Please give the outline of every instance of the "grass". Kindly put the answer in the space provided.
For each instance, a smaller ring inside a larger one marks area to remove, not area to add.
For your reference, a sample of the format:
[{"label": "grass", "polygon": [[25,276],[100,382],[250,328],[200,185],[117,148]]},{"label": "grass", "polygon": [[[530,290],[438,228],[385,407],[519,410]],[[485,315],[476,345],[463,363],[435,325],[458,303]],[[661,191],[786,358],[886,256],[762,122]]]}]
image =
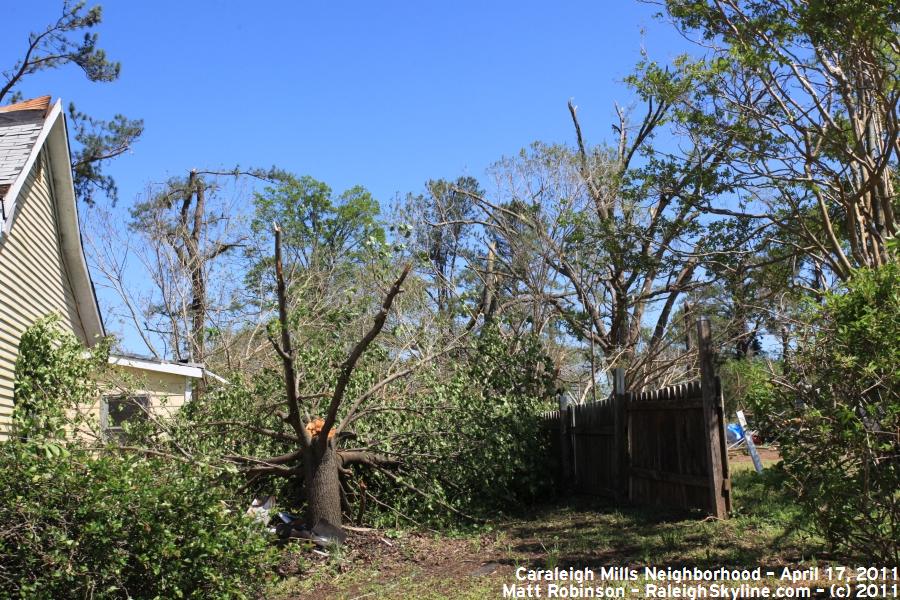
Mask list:
[{"label": "grass", "polygon": [[[803,562],[813,557],[820,544],[797,528],[799,515],[790,498],[783,492],[778,472],[770,469],[761,477],[751,470],[741,469],[733,475],[734,505],[733,517],[727,521],[703,520],[680,513],[649,508],[623,507],[583,500],[543,510],[524,520],[508,523],[503,530],[517,542],[514,549],[523,557],[546,557],[549,548],[553,548],[560,567],[579,566],[595,567],[616,564],[666,566],[687,565],[700,567]],[[539,559],[530,562],[537,567]]]},{"label": "grass", "polygon": [[486,577],[462,581],[454,577],[434,577],[427,571],[420,568],[413,568],[402,574],[385,580],[377,569],[360,567],[339,578],[324,579],[314,576],[310,581],[301,583],[295,581],[288,585],[283,581],[266,597],[271,599],[318,598],[358,598],[444,600],[458,599],[463,600],[479,600],[496,597],[499,589],[495,579]]},{"label": "grass", "polygon": [[625,507],[583,498],[544,507],[522,517],[493,523],[493,532],[449,537],[409,533],[394,540],[394,546],[375,545],[390,554],[361,557],[347,553],[340,569],[322,562],[299,576],[282,580],[268,597],[281,600],[318,597],[424,599],[501,597],[503,583],[513,583],[515,569],[521,566],[538,569],[575,567],[628,566],[741,567],[799,565],[815,560],[823,544],[798,526],[799,513],[787,492],[778,469],[769,468],[759,477],[748,463],[732,465],[733,513],[730,519],[721,521],[651,508]]}]

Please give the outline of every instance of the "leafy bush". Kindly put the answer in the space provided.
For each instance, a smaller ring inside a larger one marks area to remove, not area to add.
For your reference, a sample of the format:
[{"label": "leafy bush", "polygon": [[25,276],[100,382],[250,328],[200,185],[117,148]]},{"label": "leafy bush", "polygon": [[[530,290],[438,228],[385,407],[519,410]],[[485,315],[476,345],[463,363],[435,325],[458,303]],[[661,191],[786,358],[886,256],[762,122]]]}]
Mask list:
[{"label": "leafy bush", "polygon": [[[552,366],[537,338],[504,339],[495,328],[483,331],[473,354],[458,361],[455,373],[431,374],[431,381],[423,381],[413,406],[417,410],[380,413],[365,423],[366,431],[385,440],[380,449],[404,458],[398,480],[377,472],[367,478],[368,492],[404,514],[435,525],[447,525],[459,521],[461,515],[486,516],[528,505],[552,492],[549,442],[540,434],[540,413],[547,409],[554,395]],[[397,513],[376,506],[369,518],[381,525],[397,520]],[[410,491],[412,487],[425,492],[424,496]]]},{"label": "leafy bush", "polygon": [[65,434],[71,427],[69,408],[79,401],[93,401],[97,388],[90,372],[106,362],[102,350],[86,355],[71,335],[62,331],[52,319],[42,319],[23,336],[17,367],[15,423],[17,436],[0,446],[0,589],[14,597],[58,599],[67,598],[253,598],[264,583],[271,557],[262,529],[228,504],[229,492],[219,481],[219,470],[187,459],[128,452],[119,447],[91,448]]},{"label": "leafy bush", "polygon": [[49,459],[30,442],[11,442],[0,447],[0,580],[4,590],[18,597],[57,599],[66,598],[253,598],[264,583],[270,557],[262,530],[239,512],[228,508],[226,491],[212,480],[211,474],[195,466],[174,461],[108,453],[96,456],[81,448],[69,447],[59,458]]},{"label": "leafy bush", "polygon": [[816,309],[809,322],[814,324],[787,365],[783,381],[776,394],[758,399],[757,417],[767,419],[766,426],[778,432],[786,471],[791,475],[805,509],[830,545],[840,552],[890,564],[900,563],[900,442],[900,286],[900,266],[892,264],[877,270],[857,272],[844,293],[829,296],[822,307]]},{"label": "leafy bush", "polygon": [[50,315],[40,319],[20,336],[19,353],[15,367],[14,395],[16,406],[14,414],[14,434],[20,438],[33,437],[51,440],[64,438],[68,429],[81,424],[75,409],[80,406],[93,404],[101,394],[96,375],[107,367],[110,340],[104,339],[87,352],[72,334],[60,327],[58,315]]},{"label": "leafy bush", "polygon": [[734,415],[737,410],[751,411],[753,407],[765,405],[771,402],[775,393],[772,367],[764,360],[753,358],[730,360],[720,365],[718,372],[722,382],[726,416]]}]

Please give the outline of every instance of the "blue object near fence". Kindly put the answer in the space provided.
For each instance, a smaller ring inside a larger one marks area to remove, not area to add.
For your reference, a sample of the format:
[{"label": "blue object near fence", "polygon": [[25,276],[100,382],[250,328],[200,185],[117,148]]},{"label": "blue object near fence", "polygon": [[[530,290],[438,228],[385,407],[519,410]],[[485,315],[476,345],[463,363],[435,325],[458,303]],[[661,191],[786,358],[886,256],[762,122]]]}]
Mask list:
[{"label": "blue object near fence", "polygon": [[731,444],[735,443],[744,438],[744,430],[739,424],[735,423],[727,424],[726,431],[726,438],[728,443]]}]

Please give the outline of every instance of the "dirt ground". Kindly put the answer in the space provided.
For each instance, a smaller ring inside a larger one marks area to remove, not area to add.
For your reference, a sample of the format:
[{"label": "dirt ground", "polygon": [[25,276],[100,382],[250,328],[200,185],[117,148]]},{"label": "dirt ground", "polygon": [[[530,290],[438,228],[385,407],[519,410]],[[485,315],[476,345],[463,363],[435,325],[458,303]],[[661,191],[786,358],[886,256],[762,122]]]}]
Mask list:
[{"label": "dirt ground", "polygon": [[[774,463],[781,459],[777,447],[771,446],[758,446],[757,449],[759,455],[764,464]],[[739,448],[734,450],[729,450],[729,462],[734,463],[749,463],[753,460],[745,448]]]},{"label": "dirt ground", "polygon": [[349,531],[344,553],[338,557],[319,557],[307,564],[301,576],[305,576],[298,590],[284,597],[293,600],[328,598],[446,598],[469,597],[459,594],[502,589],[501,581],[511,579],[515,567],[509,556],[497,544],[499,534],[479,534],[457,538],[415,533],[395,534],[392,538],[382,531]]},{"label": "dirt ground", "polygon": [[[450,536],[435,533],[349,529],[348,543],[327,557],[300,548],[282,564],[282,581],[269,598],[280,600],[324,598],[361,599],[477,599],[502,597],[503,584],[515,582],[515,570],[521,566],[541,569],[616,566],[691,566],[714,568],[719,566],[794,565],[822,558],[821,545],[802,532],[787,527],[790,504],[787,496],[771,492],[763,477],[756,475],[748,456],[737,452],[730,460],[736,480],[736,507],[731,520],[719,521],[692,514],[678,514],[651,508],[617,506],[590,498],[577,498],[546,506],[525,517],[499,519],[490,527]],[[777,451],[763,448],[760,452],[767,467],[777,460]]]}]

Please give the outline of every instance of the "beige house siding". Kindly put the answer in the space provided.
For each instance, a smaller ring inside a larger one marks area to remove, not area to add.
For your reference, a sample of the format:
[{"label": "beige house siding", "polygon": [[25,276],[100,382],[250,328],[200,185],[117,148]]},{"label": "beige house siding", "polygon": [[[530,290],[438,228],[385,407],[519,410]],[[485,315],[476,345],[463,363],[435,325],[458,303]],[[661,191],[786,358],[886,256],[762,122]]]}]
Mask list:
[{"label": "beige house siding", "polygon": [[[186,397],[190,393],[191,379],[182,375],[169,373],[155,372],[133,367],[118,365],[111,368],[109,379],[109,389],[111,393],[125,390],[138,395],[148,395],[160,401],[164,398],[168,399],[168,407],[174,409],[180,408],[190,399]],[[153,406],[162,406],[158,402]]]},{"label": "beige house siding", "polygon": [[45,148],[34,163],[17,201],[17,211],[8,235],[0,236],[0,441],[6,438],[13,405],[14,371],[20,336],[37,319],[50,313],[61,315],[63,325],[72,331],[83,343],[86,339],[84,327],[78,313],[60,245],[60,238],[47,153]]},{"label": "beige house siding", "polygon": [[96,427],[92,428],[99,432],[104,398],[126,394],[130,396],[148,396],[152,415],[161,418],[169,418],[190,399],[192,380],[184,375],[149,371],[131,367],[117,365],[110,368],[103,377],[103,393],[93,405],[79,407],[79,411],[90,419]]}]

